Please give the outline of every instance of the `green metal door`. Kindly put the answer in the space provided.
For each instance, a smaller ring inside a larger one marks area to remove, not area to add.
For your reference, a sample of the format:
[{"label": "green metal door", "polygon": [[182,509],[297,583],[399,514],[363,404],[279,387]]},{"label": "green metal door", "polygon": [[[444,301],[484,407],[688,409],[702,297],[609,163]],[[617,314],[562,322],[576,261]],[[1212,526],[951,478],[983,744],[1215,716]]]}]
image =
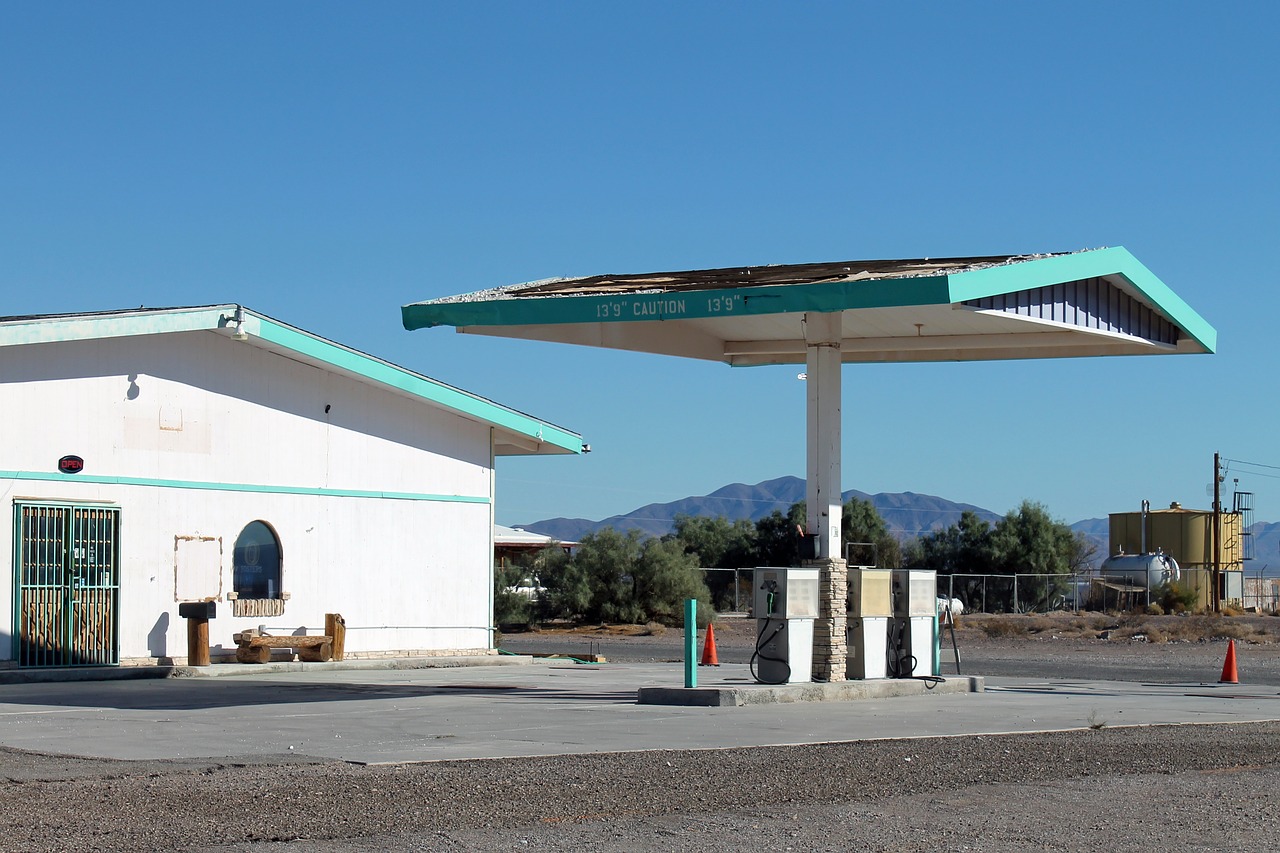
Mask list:
[{"label": "green metal door", "polygon": [[119,663],[118,628],[119,592],[119,509],[115,507],[17,503],[15,507],[14,567],[15,571],[14,633],[15,657],[21,667],[50,667],[114,665]]}]

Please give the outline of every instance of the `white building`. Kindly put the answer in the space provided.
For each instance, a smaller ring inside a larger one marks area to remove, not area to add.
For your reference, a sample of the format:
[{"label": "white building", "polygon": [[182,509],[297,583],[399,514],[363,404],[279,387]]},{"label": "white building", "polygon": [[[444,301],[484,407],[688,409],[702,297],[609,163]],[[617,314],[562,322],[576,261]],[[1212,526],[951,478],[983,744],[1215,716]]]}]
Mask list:
[{"label": "white building", "polygon": [[234,305],[0,319],[0,540],[12,544],[12,571],[0,573],[0,601],[12,618],[0,624],[0,668],[182,661],[187,656],[186,623],[177,615],[180,602],[213,600],[217,613],[208,626],[214,659],[233,650],[232,633],[263,625],[273,634],[322,631],[326,612],[344,615],[347,657],[487,652],[491,650],[494,468],[495,456],[582,452],[579,435]]}]

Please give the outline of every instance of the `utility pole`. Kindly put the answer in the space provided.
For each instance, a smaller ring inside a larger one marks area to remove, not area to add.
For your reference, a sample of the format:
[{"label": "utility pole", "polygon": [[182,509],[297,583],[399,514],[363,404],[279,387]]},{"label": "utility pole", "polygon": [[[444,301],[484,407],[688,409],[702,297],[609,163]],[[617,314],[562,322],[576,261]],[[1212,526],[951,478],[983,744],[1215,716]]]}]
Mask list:
[{"label": "utility pole", "polygon": [[1221,479],[1220,454],[1215,451],[1214,458],[1213,485],[1212,546],[1212,573],[1211,606],[1212,612],[1221,612],[1221,595],[1220,591],[1221,569],[1221,514],[1220,485]]}]

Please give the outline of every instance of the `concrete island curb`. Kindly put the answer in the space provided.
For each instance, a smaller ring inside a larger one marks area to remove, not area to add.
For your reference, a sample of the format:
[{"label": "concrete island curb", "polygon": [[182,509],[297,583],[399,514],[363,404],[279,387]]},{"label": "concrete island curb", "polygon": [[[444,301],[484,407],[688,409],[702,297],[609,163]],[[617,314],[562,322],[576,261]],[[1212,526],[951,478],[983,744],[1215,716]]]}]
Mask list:
[{"label": "concrete island curb", "polygon": [[645,687],[638,690],[638,704],[710,707],[739,707],[748,705],[817,702],[850,701],[936,694],[976,693],[985,692],[984,677],[949,676],[941,679],[884,679],[823,683],[694,687]]}]

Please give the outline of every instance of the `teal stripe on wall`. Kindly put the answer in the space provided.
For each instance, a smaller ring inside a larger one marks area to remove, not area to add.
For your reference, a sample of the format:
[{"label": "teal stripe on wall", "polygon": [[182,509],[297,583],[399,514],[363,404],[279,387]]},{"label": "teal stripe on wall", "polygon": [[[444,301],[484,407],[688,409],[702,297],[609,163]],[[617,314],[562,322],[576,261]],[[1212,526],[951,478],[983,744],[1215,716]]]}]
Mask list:
[{"label": "teal stripe on wall", "polygon": [[231,483],[222,483],[82,474],[65,474],[50,472],[0,471],[0,479],[35,481],[83,483],[195,490],[358,498],[486,504],[491,502],[489,496],[457,495],[302,487]]}]

